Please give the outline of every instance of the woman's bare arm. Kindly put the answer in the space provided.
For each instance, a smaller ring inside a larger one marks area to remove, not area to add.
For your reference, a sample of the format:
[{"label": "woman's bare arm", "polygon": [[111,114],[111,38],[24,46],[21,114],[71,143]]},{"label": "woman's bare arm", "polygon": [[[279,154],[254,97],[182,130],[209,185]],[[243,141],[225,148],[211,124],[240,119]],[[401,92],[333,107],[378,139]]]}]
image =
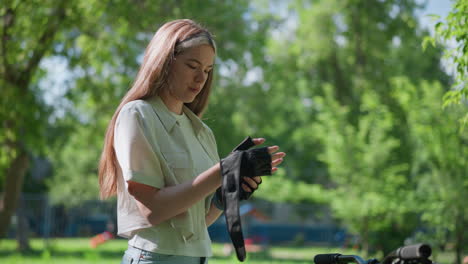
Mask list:
[{"label": "woman's bare arm", "polygon": [[164,221],[169,219],[186,211],[197,202],[204,198],[209,194],[214,192],[221,184],[220,167],[218,163],[192,180],[173,186],[167,187],[160,189],[150,186],[132,181],[128,181],[128,190],[131,195],[135,197],[139,210],[147,219],[152,225],[157,225]]},{"label": "woman's bare arm", "polygon": [[[128,181],[128,190],[131,195],[135,197],[140,213],[153,225],[157,225],[167,220],[185,212],[196,203],[215,191],[221,184],[221,179],[220,164],[218,163],[192,180],[173,186],[165,187],[160,189],[147,185],[132,181]],[[268,148],[270,154],[272,154],[272,173],[278,169],[275,167],[281,163],[285,153],[282,152],[276,153],[280,147],[273,146]],[[207,220],[207,224],[213,223],[222,212],[217,209],[213,209],[212,215]]]}]

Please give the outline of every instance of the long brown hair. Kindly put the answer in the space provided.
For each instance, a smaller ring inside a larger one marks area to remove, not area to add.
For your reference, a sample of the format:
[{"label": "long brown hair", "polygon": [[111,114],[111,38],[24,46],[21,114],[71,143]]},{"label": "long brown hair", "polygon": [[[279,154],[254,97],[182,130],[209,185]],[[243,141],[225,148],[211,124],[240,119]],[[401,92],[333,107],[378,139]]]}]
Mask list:
[{"label": "long brown hair", "polygon": [[[104,145],[99,164],[99,175],[100,195],[101,199],[106,199],[116,194],[117,190],[117,174],[118,166],[114,146],[114,129],[117,117],[120,111],[125,104],[132,101],[142,99],[148,99],[159,94],[167,85],[169,70],[174,58],[180,52],[180,44],[187,40],[197,36],[202,35],[207,38],[208,42],[216,52],[216,48],[211,34],[203,27],[191,20],[186,19],[172,21],[165,24],[156,32],[146,49],[143,61],[136,78],[131,88],[123,98],[120,104],[117,108],[108,126],[105,137]],[[191,103],[185,104],[192,112],[201,117],[208,102],[212,82],[213,70],[211,70],[202,90]]]}]

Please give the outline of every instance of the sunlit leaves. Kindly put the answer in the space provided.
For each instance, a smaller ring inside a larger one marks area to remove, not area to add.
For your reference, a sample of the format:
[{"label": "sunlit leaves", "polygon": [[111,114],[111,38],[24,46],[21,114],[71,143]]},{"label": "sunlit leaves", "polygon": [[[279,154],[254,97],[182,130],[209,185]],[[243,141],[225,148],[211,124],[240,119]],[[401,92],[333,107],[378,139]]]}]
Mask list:
[{"label": "sunlit leaves", "polygon": [[[445,56],[451,63],[456,73],[455,77],[455,81],[452,87],[452,90],[447,92],[444,96],[444,107],[455,104],[462,104],[466,105],[467,96],[468,64],[468,1],[458,0],[453,2],[451,11],[446,18],[436,23],[434,27],[437,36],[430,38],[426,38],[422,44],[426,48],[428,43],[435,45],[436,39],[450,48],[445,51]],[[463,121],[468,118],[468,112],[461,120]],[[439,16],[434,19],[440,20]]]}]

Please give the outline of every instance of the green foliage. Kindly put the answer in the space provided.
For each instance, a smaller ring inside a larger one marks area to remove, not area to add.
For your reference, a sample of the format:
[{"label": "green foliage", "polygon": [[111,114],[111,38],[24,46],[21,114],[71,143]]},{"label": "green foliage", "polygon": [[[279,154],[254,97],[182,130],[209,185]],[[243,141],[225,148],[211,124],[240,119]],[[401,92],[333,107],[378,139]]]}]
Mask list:
[{"label": "green foliage", "polygon": [[59,151],[49,153],[49,157],[56,162],[54,164],[55,169],[53,178],[48,180],[48,184],[51,196],[53,202],[63,203],[67,206],[72,206],[77,205],[86,200],[92,200],[97,198],[98,189],[97,172],[97,162],[100,156],[100,149],[94,146],[102,145],[102,137],[95,137],[100,131],[89,125],[83,125],[79,127],[75,127],[74,133],[60,149]]},{"label": "green foliage", "polygon": [[[420,6],[414,1],[296,1],[290,5],[291,19],[281,27],[275,28],[267,41],[266,54],[267,64],[262,65],[264,83],[253,83],[249,89],[249,95],[255,95],[255,105],[247,103],[241,111],[239,125],[270,139],[288,153],[285,174],[267,180],[262,188],[272,193],[260,196],[279,201],[274,195],[280,193],[285,200],[300,202],[305,201],[316,203],[327,202],[333,208],[334,216],[342,220],[345,225],[362,236],[364,245],[371,242],[385,252],[402,243],[418,223],[415,199],[417,184],[413,177],[412,171],[417,161],[413,153],[417,150],[409,131],[408,113],[393,94],[398,92],[393,80],[395,76],[403,76],[411,82],[418,83],[422,80],[439,81],[444,85],[449,84],[449,77],[438,67],[443,49],[430,46],[424,52],[419,46],[428,33],[420,28],[414,13]],[[305,185],[311,192],[298,192]],[[292,187],[293,195],[284,194]],[[393,234],[392,240],[385,234]]]},{"label": "green foliage", "polygon": [[468,165],[466,158],[468,154],[468,138],[466,134],[459,133],[459,125],[457,121],[467,109],[458,107],[443,107],[440,99],[444,93],[442,86],[438,83],[421,82],[419,86],[411,85],[406,79],[394,80],[398,90],[395,95],[408,113],[409,131],[417,150],[414,154],[417,160],[412,170],[414,176],[417,180],[416,201],[422,214],[422,219],[435,231],[436,237],[439,241],[449,240],[466,246],[466,237],[464,237],[464,228],[468,223],[468,209],[465,202],[468,197],[468,173],[466,169]]},{"label": "green foliage", "polygon": [[302,181],[292,181],[286,177],[287,175],[284,169],[279,169],[275,175],[270,177],[263,177],[262,182],[262,191],[255,193],[255,197],[275,202],[284,203],[284,202],[297,203],[325,204],[329,202],[330,198],[323,188],[323,186],[318,184],[309,184]]},{"label": "green foliage", "polygon": [[[434,47],[436,44],[436,40],[449,46],[450,48],[446,50],[444,57],[449,60],[456,73],[454,82],[452,86],[452,90],[445,93],[443,97],[444,103],[444,107],[455,104],[466,104],[466,99],[468,96],[467,82],[468,78],[468,2],[461,0],[455,0],[452,5],[452,10],[444,20],[439,20],[441,17],[433,17],[440,21],[435,24],[436,37],[426,37],[422,44],[425,49],[430,42]],[[461,120],[464,125],[468,119],[468,112]]]},{"label": "green foliage", "polygon": [[[362,236],[364,244],[375,234],[395,224],[405,222],[405,216],[413,209],[412,203],[407,200],[412,196],[411,189],[407,178],[408,162],[396,158],[396,150],[401,144],[400,140],[392,135],[392,130],[396,125],[396,121],[388,107],[381,102],[376,92],[369,89],[364,90],[359,108],[361,113],[355,127],[349,120],[349,108],[341,105],[333,98],[331,86],[325,87],[326,96],[315,100],[324,110],[318,114],[318,119],[316,123],[316,135],[325,147],[324,152],[318,157],[327,165],[333,188],[329,189],[331,199],[330,204],[336,217],[342,220],[351,231]],[[414,227],[415,223],[406,222],[406,226],[409,231]],[[381,241],[376,241],[373,246],[387,246]],[[397,243],[387,247],[396,246],[402,241],[397,241]]]}]

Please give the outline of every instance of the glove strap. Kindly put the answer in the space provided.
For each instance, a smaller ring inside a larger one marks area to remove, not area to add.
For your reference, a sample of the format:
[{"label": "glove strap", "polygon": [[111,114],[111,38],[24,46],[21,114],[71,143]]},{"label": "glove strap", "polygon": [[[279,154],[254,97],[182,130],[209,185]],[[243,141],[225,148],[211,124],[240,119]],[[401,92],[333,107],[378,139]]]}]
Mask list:
[{"label": "glove strap", "polygon": [[271,157],[268,152],[268,148],[263,148],[246,150],[255,145],[249,136],[228,156],[220,162],[222,178],[221,195],[219,195],[219,188],[216,193],[216,196],[220,197],[224,207],[224,213],[228,232],[236,252],[237,257],[239,261],[244,261],[246,256],[245,245],[242,230],[241,219],[239,211],[240,198],[247,199],[251,194],[246,193],[241,187],[242,177],[246,176],[250,177],[266,175],[271,175]]},{"label": "glove strap", "polygon": [[[222,188],[223,200],[225,211],[224,213],[229,234],[237,255],[238,261],[244,261],[246,256],[244,240],[242,230],[241,220],[239,212],[240,192],[240,171],[242,159],[244,152],[240,151],[238,152],[234,152],[225,159],[221,160],[221,172],[223,176]],[[225,162],[229,164],[229,166],[222,166]]]},{"label": "glove strap", "polygon": [[247,150],[252,147],[256,145],[255,144],[250,136],[249,136],[243,140],[240,144],[233,149],[233,153],[234,151],[243,150]]}]

